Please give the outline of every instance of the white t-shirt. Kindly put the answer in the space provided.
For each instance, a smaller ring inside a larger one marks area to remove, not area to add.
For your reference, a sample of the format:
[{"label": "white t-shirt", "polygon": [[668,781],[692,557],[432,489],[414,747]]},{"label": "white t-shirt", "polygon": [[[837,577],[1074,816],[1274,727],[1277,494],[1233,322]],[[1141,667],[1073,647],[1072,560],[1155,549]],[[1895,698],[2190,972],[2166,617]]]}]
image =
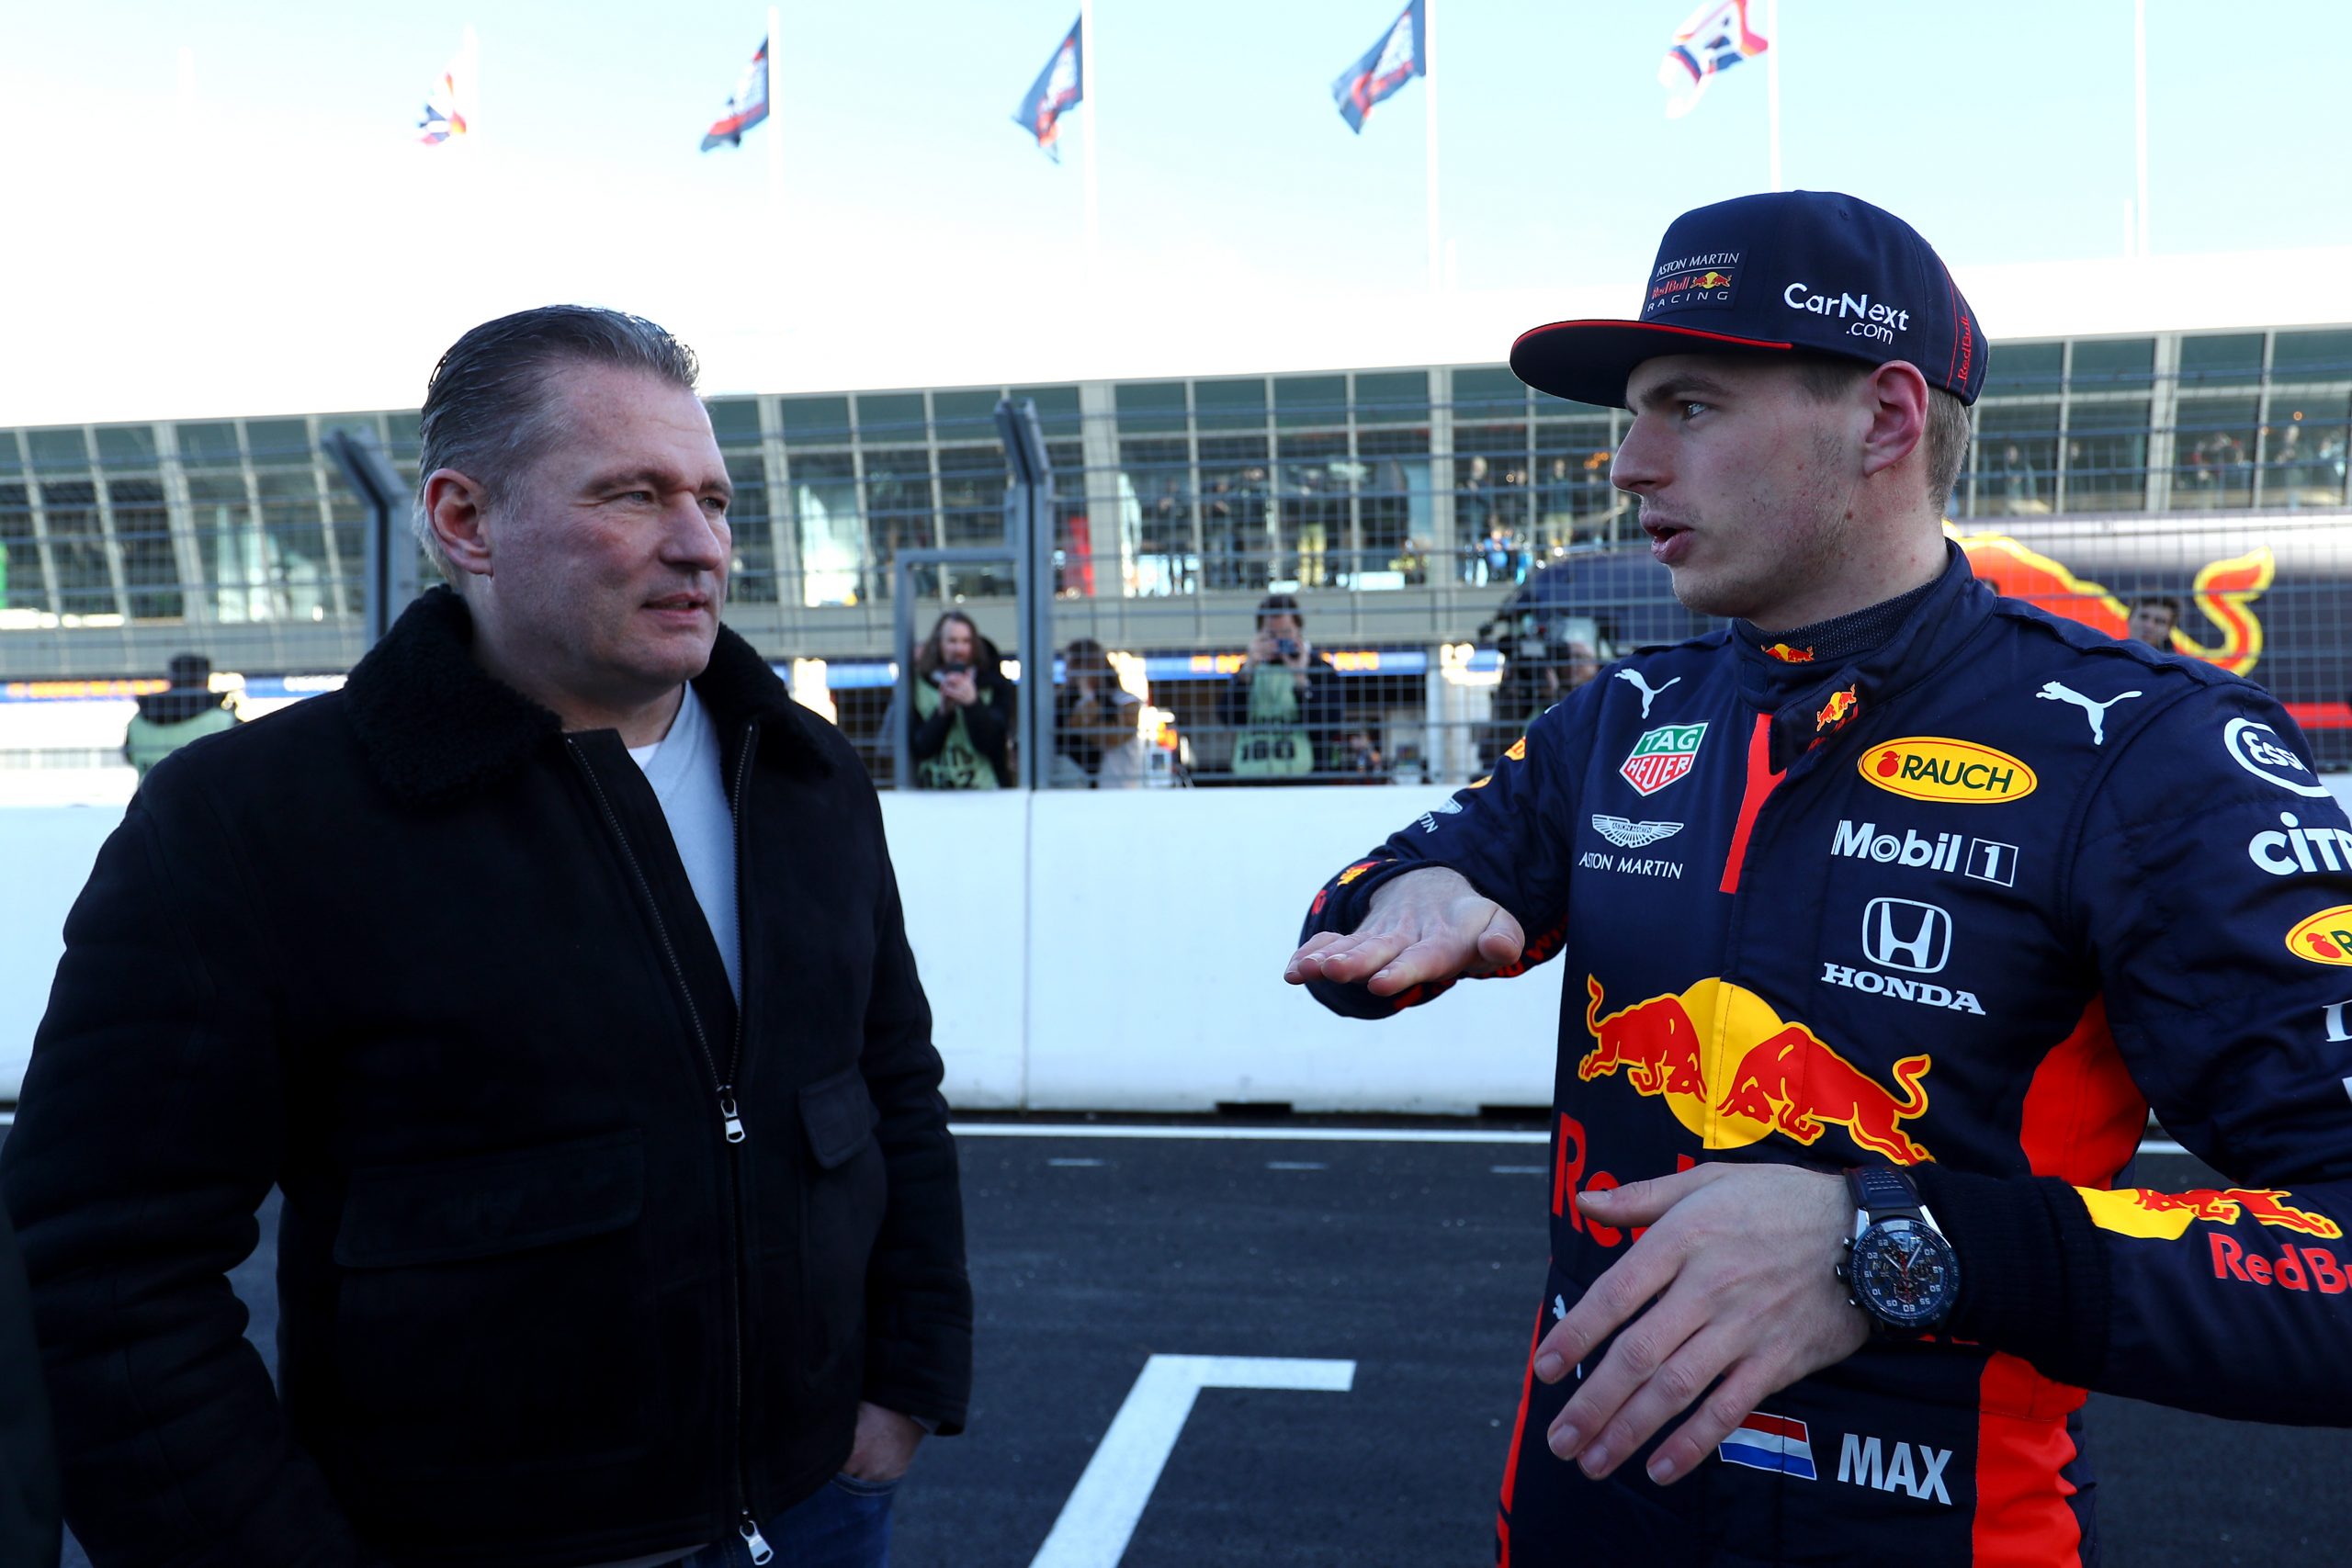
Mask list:
[{"label": "white t-shirt", "polygon": [[641,767],[660,803],[679,854],[724,964],[729,981],[740,1007],[742,997],[733,822],[725,793],[719,739],[707,714],[689,683],[667,736],[650,746],[630,749],[629,755]]}]

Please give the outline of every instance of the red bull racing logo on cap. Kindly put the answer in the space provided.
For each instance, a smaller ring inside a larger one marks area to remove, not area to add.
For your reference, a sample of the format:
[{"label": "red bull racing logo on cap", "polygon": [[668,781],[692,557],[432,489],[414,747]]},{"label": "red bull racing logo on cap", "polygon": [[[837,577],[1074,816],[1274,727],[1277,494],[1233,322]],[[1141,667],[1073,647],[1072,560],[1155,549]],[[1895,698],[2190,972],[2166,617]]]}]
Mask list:
[{"label": "red bull racing logo on cap", "polygon": [[1863,778],[1877,787],[1912,799],[1957,804],[2005,803],[2023,798],[2037,787],[2038,778],[2027,764],[2007,753],[1977,743],[1943,738],[1912,737],[1871,747],[1857,764]]},{"label": "red bull racing logo on cap", "polygon": [[1727,308],[1735,301],[1737,252],[1720,251],[1702,254],[1669,258],[1656,268],[1642,310],[1644,318],[1697,307]]},{"label": "red bull racing logo on cap", "polygon": [[1618,771],[1645,797],[1688,775],[1693,768],[1708,725],[1703,723],[1663,726],[1644,732]]},{"label": "red bull racing logo on cap", "polygon": [[1906,1055],[1893,1066],[1900,1093],[1889,1090],[1799,1022],[1784,1021],[1763,998],[1720,978],[1701,979],[1681,993],[1654,997],[1604,1015],[1602,985],[1589,976],[1587,1025],[1595,1045],[1577,1064],[1578,1077],[1587,1081],[1620,1074],[1639,1095],[1664,1100],[1678,1121],[1709,1149],[1744,1148],[1776,1132],[1810,1146],[1833,1124],[1843,1127],[1858,1147],[1906,1166],[1934,1157],[1902,1124],[1924,1115],[1929,1102],[1921,1083],[1933,1065],[1929,1055]]},{"label": "red bull racing logo on cap", "polygon": [[2173,1193],[2137,1189],[2103,1190],[2076,1188],[2097,1226],[2114,1233],[2152,1239],[2177,1240],[2194,1219],[2225,1224],[2249,1219],[2266,1225],[2325,1240],[2342,1236],[2342,1227],[2328,1216],[2290,1205],[2288,1190],[2209,1189]]}]

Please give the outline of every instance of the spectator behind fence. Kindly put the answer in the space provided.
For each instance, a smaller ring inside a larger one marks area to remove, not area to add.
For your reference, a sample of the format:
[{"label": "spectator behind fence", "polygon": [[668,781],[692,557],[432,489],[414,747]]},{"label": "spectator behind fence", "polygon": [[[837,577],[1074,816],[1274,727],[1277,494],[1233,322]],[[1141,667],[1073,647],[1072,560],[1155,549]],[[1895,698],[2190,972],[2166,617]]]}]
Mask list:
[{"label": "spectator behind fence", "polygon": [[201,654],[182,653],[168,661],[169,689],[138,697],[138,711],[128,727],[123,751],[141,780],[166,755],[195,739],[233,728],[240,722],[225,696],[210,690],[210,660]]},{"label": "spectator behind fence", "polygon": [[1345,717],[1336,669],[1326,656],[1314,652],[1306,637],[1297,600],[1286,593],[1272,593],[1256,606],[1254,637],[1220,699],[1220,719],[1235,736],[1232,772],[1236,778],[1256,783],[1303,782],[1327,763]]},{"label": "spectator behind fence", "polygon": [[2146,596],[2134,601],[2130,613],[2127,633],[2128,639],[2143,643],[2165,651],[2172,651],[2182,611],[2179,600],[2167,596]]},{"label": "spectator behind fence", "polygon": [[[30,1280],[73,1529],[95,1562],[212,1568],[475,1563],[514,1568],[764,1561],[872,1566],[886,1561],[890,1492],[927,1429],[962,1426],[972,1332],[955,1146],[876,794],[845,739],[792,700],[762,655],[719,623],[730,553],[729,482],[684,345],[645,320],[559,305],[477,326],[441,358],[423,402],[416,529],[447,581],[412,604],[340,688],[175,756],[139,790],[77,899],[0,1170]],[[255,1247],[257,1208],[278,1187],[277,1387],[226,1277]]]},{"label": "spectator behind fence", "polygon": [[1015,780],[1008,749],[1017,708],[1017,688],[1002,672],[1001,654],[964,613],[952,610],[943,614],[915,657],[913,728],[910,739],[918,787],[940,790],[1009,788]]},{"label": "spectator behind fence", "polygon": [[1141,700],[1123,688],[1102,646],[1091,637],[1074,638],[1063,653],[1064,677],[1056,697],[1056,752],[1052,783],[1058,788],[1128,788],[1141,785],[1144,771]]}]

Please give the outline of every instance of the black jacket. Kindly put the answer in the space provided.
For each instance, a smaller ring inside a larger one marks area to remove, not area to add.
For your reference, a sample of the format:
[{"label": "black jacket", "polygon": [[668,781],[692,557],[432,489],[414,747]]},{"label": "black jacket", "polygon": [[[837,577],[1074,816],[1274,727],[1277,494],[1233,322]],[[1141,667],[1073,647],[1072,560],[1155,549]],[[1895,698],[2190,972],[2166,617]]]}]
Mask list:
[{"label": "black jacket", "polygon": [[[957,1430],[968,1391],[970,1316],[956,1165],[934,1050],[871,785],[839,734],[797,707],[749,645],[725,631],[696,689],[718,728],[737,829],[744,1002],[741,1016],[654,795],[613,730],[575,732],[474,665],[463,603],[439,590],[411,608],[341,690],[175,754],[142,786],[79,900],[0,1172],[21,1234],[58,1421],[70,1522],[97,1564],[581,1563],[730,1537],[745,1513],[763,1521],[819,1486],[845,1460],[860,1397]],[[282,1402],[275,1397],[223,1274],[255,1245],[254,1210],[274,1181],[286,1195],[278,1249]]]},{"label": "black jacket", "polygon": [[6,1210],[0,1207],[0,1563],[17,1568],[55,1568],[62,1545],[57,1472],[44,1382],[35,1346],[30,1303]]}]

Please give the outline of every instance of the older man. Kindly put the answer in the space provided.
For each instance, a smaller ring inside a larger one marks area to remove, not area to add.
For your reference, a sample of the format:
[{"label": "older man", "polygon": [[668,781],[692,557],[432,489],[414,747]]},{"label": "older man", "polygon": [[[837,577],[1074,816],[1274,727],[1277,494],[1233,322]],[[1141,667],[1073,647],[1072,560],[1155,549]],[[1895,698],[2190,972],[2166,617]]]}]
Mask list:
[{"label": "older man", "polygon": [[[684,347],[649,321],[558,306],[479,326],[440,361],[422,414],[421,535],[450,581],[413,606],[344,687],[159,765],[105,848],[76,908],[5,1161],[57,1409],[70,1522],[97,1564],[646,1564],[679,1561],[854,1564],[885,1560],[888,1495],[926,1428],[954,1431],[965,1416],[971,1328],[956,1173],[930,1029],[874,795],[852,750],[719,622],[729,558],[729,480]],[[280,1391],[274,1393],[223,1274],[254,1246],[254,1207],[279,1186]]]},{"label": "older man", "polygon": [[[1681,602],[1731,626],[1627,661],[1550,707],[1486,778],[1339,874],[1317,897],[1287,975],[1339,1010],[1374,1017],[1436,995],[1460,975],[1510,974],[1560,953],[1568,963],[1554,1120],[1551,1249],[1497,1527],[1503,1562],[2078,1564],[2098,1555],[2078,1411],[2092,1388],[2235,1417],[2343,1424],[2352,1201],[2352,1050],[2336,1026],[2352,946],[2352,833],[2286,714],[2258,686],[1998,597],[1939,529],[1986,361],[1982,328],[1935,253],[1899,219],[1849,196],[1800,192],[1741,198],[1685,213],[1668,231],[1637,320],[1558,322],[1522,336],[1511,363],[1539,390],[1632,412],[1613,468]],[[2228,1181],[2210,1190],[2144,1191],[2128,1175],[2149,1110]]]}]

